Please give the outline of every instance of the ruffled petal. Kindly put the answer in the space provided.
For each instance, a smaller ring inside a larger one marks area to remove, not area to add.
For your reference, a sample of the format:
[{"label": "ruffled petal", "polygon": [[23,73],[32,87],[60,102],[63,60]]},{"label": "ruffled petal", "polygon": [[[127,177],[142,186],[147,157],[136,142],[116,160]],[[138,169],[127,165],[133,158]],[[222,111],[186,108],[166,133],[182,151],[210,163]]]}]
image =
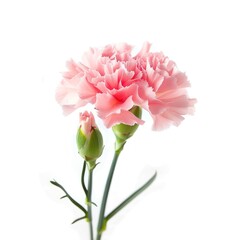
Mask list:
[{"label": "ruffled petal", "polygon": [[95,106],[98,111],[98,113],[99,117],[104,119],[105,118],[114,113],[120,114],[121,110],[125,110],[127,111],[132,108],[134,104],[131,96],[123,102],[122,102],[118,100],[114,97],[108,93],[104,94],[98,94],[96,97],[96,101]]},{"label": "ruffled petal", "polygon": [[115,113],[111,114],[102,120],[107,128],[109,128],[117,124],[124,123],[122,124],[131,125],[137,124],[141,125],[144,124],[144,121],[138,118],[133,114],[130,112],[125,110],[121,110],[119,113]]},{"label": "ruffled petal", "polygon": [[144,43],[141,50],[140,51],[135,57],[135,58],[139,58],[143,56],[148,53],[151,47],[151,44],[150,43],[146,41],[145,43],[144,41]]}]

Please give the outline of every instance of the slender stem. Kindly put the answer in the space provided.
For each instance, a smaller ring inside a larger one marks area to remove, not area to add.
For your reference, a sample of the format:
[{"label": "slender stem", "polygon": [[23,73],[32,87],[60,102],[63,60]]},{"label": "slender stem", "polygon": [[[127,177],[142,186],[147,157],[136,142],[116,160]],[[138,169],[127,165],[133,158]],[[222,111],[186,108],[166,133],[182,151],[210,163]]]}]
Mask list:
[{"label": "slender stem", "polygon": [[88,219],[90,230],[90,239],[93,240],[94,238],[93,233],[92,216],[92,205],[91,201],[92,202],[91,198],[92,192],[92,177],[93,169],[89,169],[88,182],[87,200],[88,212]]},{"label": "slender stem", "polygon": [[105,220],[104,218],[107,201],[110,188],[112,180],[112,179],[116,165],[117,161],[121,151],[115,151],[115,152],[110,170],[108,176],[106,183],[102,200],[99,216],[97,231],[97,236],[96,240],[100,240],[101,238],[102,233],[105,229],[106,228],[104,220]]},{"label": "slender stem", "polygon": [[85,184],[84,178],[85,178],[86,163],[86,161],[83,161],[83,166],[82,170],[81,181],[82,187],[84,191],[86,196],[87,196],[87,190]]}]

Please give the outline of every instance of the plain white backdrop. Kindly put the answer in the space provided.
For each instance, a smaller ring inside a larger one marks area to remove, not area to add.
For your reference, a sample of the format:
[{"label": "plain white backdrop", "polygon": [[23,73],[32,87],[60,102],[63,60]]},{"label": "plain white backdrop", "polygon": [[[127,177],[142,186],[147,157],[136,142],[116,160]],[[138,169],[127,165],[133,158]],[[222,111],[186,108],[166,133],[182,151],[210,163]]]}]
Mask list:
[{"label": "plain white backdrop", "polygon": [[[63,192],[49,184],[49,180],[55,179],[64,185],[73,196],[84,202],[84,197],[80,187],[80,175],[82,163],[77,153],[75,143],[75,135],[78,124],[78,111],[68,117],[64,117],[54,98],[55,89],[61,78],[60,72],[65,71],[65,61],[71,58],[79,62],[83,52],[90,47],[101,47],[109,43],[128,42],[139,50],[145,40],[152,42],[152,51],[162,51],[177,63],[178,67],[187,74],[192,84],[190,95],[198,99],[195,115],[188,117],[178,128],[174,127],[162,132],[151,132],[151,118],[144,113],[145,124],[127,144],[118,164],[109,199],[108,211],[138,186],[157,169],[159,174],[155,183],[140,197],[109,223],[108,228],[103,240],[137,239],[170,240],[182,239],[187,240],[240,239],[240,162],[239,146],[240,126],[239,102],[240,27],[239,2],[231,0],[226,1],[148,0],[141,1],[125,0],[118,1],[112,0],[58,0],[32,0],[12,1],[0,1],[0,95],[1,113],[0,136],[1,141],[0,162],[0,238],[5,240],[22,239],[48,240],[53,239],[88,240],[88,225],[83,221],[71,226],[73,220],[81,216],[80,212],[66,200],[59,200]],[[104,129],[103,133],[105,137],[105,151],[94,177],[94,201],[99,202],[102,195],[102,189],[112,156],[113,146],[112,131]],[[103,127],[98,119],[99,127]]]}]

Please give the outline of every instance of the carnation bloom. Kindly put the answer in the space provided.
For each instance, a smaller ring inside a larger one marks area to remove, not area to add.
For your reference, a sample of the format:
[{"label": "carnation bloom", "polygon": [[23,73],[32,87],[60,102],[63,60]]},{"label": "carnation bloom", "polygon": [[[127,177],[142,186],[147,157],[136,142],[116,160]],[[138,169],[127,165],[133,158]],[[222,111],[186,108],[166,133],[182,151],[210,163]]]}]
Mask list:
[{"label": "carnation bloom", "polygon": [[63,79],[57,89],[56,96],[57,101],[63,108],[65,114],[69,114],[76,109],[89,103],[94,104],[99,116],[108,128],[120,123],[131,125],[144,123],[145,122],[129,111],[133,106],[138,106],[148,111],[153,119],[153,130],[160,130],[165,128],[172,124],[177,126],[184,119],[183,115],[192,113],[196,100],[188,97],[186,89],[190,84],[185,74],[179,71],[174,62],[170,60],[160,52],[154,53],[150,53],[150,44],[146,42],[139,53],[135,56],[131,56],[132,46],[127,44],[113,45],[108,45],[101,49],[91,49],[84,54],[82,63],[76,63],[72,60],[67,63],[68,71],[63,74]]}]

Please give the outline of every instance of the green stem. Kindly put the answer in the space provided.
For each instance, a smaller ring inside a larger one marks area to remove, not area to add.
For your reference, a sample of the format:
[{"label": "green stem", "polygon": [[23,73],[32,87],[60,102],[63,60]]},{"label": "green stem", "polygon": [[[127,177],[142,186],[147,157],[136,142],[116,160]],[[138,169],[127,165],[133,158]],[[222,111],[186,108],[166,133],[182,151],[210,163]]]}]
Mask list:
[{"label": "green stem", "polygon": [[91,201],[92,202],[91,198],[92,192],[92,181],[93,169],[89,169],[88,182],[87,200],[88,214],[88,219],[90,231],[90,239],[93,240],[94,238],[93,233],[92,216],[92,205]]},{"label": "green stem", "polygon": [[102,235],[102,233],[105,229],[106,228],[105,221],[105,217],[104,219],[105,214],[106,206],[109,192],[112,180],[112,179],[116,165],[118,158],[122,149],[118,150],[116,150],[114,155],[112,163],[108,176],[106,183],[102,200],[99,216],[97,231],[97,236],[96,240],[100,240]]},{"label": "green stem", "polygon": [[83,161],[83,166],[82,170],[81,181],[82,187],[85,193],[85,194],[87,198],[87,189],[86,188],[84,179],[85,175],[86,165],[86,161]]}]

